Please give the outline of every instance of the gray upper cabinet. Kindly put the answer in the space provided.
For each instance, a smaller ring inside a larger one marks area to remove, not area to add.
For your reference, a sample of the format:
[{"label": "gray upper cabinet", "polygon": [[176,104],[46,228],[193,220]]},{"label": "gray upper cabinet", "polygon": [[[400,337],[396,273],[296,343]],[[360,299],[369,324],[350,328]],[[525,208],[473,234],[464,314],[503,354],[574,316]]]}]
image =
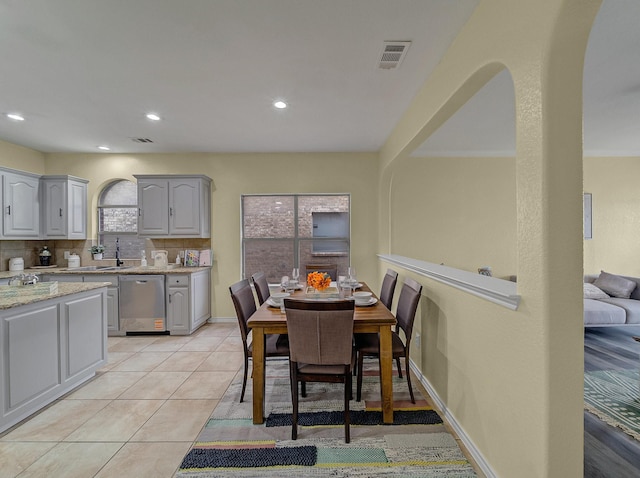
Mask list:
[{"label": "gray upper cabinet", "polygon": [[3,226],[2,237],[10,239],[31,239],[39,237],[40,231],[39,175],[10,170],[0,170],[2,175],[3,195]]},{"label": "gray upper cabinet", "polygon": [[206,238],[210,237],[211,179],[202,175],[133,175],[137,178],[138,190],[138,202],[139,210],[138,235],[148,237],[193,237]]},{"label": "gray upper cabinet", "polygon": [[87,239],[87,180],[70,176],[43,176],[41,180],[42,202],[42,223],[43,237],[47,238],[68,239]]}]

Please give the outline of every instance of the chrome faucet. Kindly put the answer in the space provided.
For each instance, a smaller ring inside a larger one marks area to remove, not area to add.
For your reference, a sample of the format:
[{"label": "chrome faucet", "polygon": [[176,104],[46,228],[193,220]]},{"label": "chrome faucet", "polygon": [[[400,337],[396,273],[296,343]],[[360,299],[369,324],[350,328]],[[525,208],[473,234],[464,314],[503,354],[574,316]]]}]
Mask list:
[{"label": "chrome faucet", "polygon": [[119,237],[117,237],[116,240],[116,250],[115,254],[116,258],[116,267],[119,267],[123,265],[124,263],[120,258],[120,254]]}]

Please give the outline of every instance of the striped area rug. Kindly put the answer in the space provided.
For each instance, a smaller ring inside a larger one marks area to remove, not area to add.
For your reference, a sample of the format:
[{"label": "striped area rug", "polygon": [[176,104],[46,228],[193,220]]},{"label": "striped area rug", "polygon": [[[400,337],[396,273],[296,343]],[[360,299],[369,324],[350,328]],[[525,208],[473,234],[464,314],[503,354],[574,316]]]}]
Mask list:
[{"label": "striped area rug", "polygon": [[306,398],[300,398],[300,414],[305,416],[305,425],[298,425],[298,440],[291,440],[290,414],[291,410],[287,360],[268,362],[265,407],[266,424],[253,426],[250,380],[243,404],[238,402],[241,388],[241,377],[232,383],[194,445],[184,459],[176,477],[212,478],[217,477],[397,477],[475,477],[476,473],[460,449],[455,439],[446,429],[438,415],[418,392],[415,405],[410,402],[406,380],[394,376],[394,406],[398,422],[391,425],[382,425],[380,415],[380,391],[377,373],[368,363],[363,381],[363,398],[361,402],[352,401],[350,405],[356,416],[368,417],[360,425],[351,423],[351,444],[344,443],[344,425],[338,412],[334,418],[328,411],[342,411],[342,384],[308,383]]},{"label": "striped area rug", "polygon": [[638,370],[606,370],[586,372],[584,382],[584,392],[585,408],[602,420],[611,425],[618,427],[637,440],[640,440],[640,375]]}]

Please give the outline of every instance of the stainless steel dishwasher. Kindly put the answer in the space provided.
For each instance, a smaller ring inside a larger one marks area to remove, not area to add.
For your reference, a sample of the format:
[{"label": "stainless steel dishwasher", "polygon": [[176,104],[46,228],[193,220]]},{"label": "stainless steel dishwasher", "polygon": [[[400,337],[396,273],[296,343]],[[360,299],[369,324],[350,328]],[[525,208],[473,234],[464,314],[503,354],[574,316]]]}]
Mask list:
[{"label": "stainless steel dishwasher", "polygon": [[119,275],[119,300],[120,330],[127,332],[166,332],[165,280],[164,275]]}]

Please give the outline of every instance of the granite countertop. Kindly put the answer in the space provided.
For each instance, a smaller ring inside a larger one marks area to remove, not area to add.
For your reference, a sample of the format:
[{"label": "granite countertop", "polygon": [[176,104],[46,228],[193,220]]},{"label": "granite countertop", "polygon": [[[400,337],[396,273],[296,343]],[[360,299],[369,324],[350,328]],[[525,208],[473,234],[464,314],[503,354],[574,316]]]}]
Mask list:
[{"label": "granite countertop", "polygon": [[[57,292],[48,294],[38,295],[26,294],[21,296],[13,297],[0,298],[0,310],[4,310],[29,304],[86,291],[96,289],[110,285],[110,282],[92,282],[88,283],[82,282],[70,282],[68,283],[58,282],[58,286]],[[15,271],[10,272],[15,275]],[[22,286],[26,287],[30,286]]]},{"label": "granite countertop", "polygon": [[171,264],[166,267],[144,266],[125,267],[120,269],[85,270],[83,267],[77,268],[58,267],[36,268],[25,269],[24,271],[4,271],[0,272],[0,279],[18,276],[22,273],[40,275],[45,274],[49,275],[62,274],[77,274],[86,275],[101,274],[105,275],[114,274],[120,275],[135,274],[191,274],[200,271],[210,269],[210,267],[192,267],[178,266]]}]

